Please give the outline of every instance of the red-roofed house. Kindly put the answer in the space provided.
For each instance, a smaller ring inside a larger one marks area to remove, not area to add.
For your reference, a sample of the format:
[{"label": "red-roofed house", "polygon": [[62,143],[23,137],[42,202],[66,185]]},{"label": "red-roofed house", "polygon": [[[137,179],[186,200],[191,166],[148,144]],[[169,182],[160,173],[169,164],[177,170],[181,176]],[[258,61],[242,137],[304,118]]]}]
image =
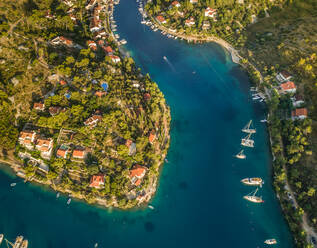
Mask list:
[{"label": "red-roofed house", "polygon": [[153,144],[154,140],[156,139],[156,135],[154,131],[155,130],[152,130],[149,135],[149,139],[148,137],[150,143]]},{"label": "red-roofed house", "polygon": [[34,103],[33,108],[36,110],[40,111],[44,111],[45,107],[44,103]]},{"label": "red-roofed house", "polygon": [[78,159],[84,159],[86,157],[87,153],[85,149],[79,148],[78,149],[74,149],[72,155],[73,158]]},{"label": "red-roofed house", "polygon": [[281,83],[286,81],[290,81],[288,80],[292,79],[292,77],[290,73],[286,71],[281,71],[283,72],[278,73],[276,77],[277,80]]},{"label": "red-roofed house", "polygon": [[177,1],[173,1],[170,6],[170,8],[176,7],[177,8],[181,7],[180,3]]},{"label": "red-roofed house", "polygon": [[62,146],[61,145],[57,151],[56,150],[56,155],[57,157],[66,159],[68,154],[70,151],[71,150],[67,147],[63,145]]},{"label": "red-roofed house", "polygon": [[98,50],[97,49],[97,45],[94,41],[91,40],[87,41],[87,43],[88,47],[94,51]]},{"label": "red-roofed house", "polygon": [[121,61],[119,57],[115,55],[109,55],[109,57],[110,57],[112,62],[115,63],[119,63]]},{"label": "red-roofed house", "polygon": [[165,24],[166,22],[165,18],[162,16],[160,15],[156,17],[157,21],[162,24]]},{"label": "red-roofed house", "polygon": [[306,108],[298,108],[292,111],[292,120],[301,120],[307,118],[308,112]]},{"label": "red-roofed house", "polygon": [[96,32],[100,31],[102,27],[101,25],[101,21],[94,17],[90,22],[90,32]]},{"label": "red-roofed house", "polygon": [[28,149],[32,150],[33,148],[33,143],[35,140],[36,136],[36,132],[34,131],[21,131],[19,135],[19,143],[24,146]]},{"label": "red-roofed house", "polygon": [[105,178],[103,174],[99,174],[97,175],[93,175],[90,180],[90,184],[89,187],[93,187],[94,188],[99,189],[103,187],[105,183]]},{"label": "red-roofed house", "polygon": [[60,80],[60,85],[64,86],[67,85],[67,82],[63,80]]},{"label": "red-roofed house", "polygon": [[113,49],[109,46],[105,47],[107,46],[104,46],[102,47],[105,52],[109,54],[112,54],[113,53]]},{"label": "red-roofed house", "polygon": [[216,17],[217,11],[216,9],[213,9],[209,7],[207,7],[204,13],[205,15],[205,17],[209,17],[214,18]]},{"label": "red-roofed house", "polygon": [[289,81],[285,83],[282,83],[280,86],[283,94],[284,93],[295,93],[296,91],[296,86],[293,82]]},{"label": "red-roofed house", "polygon": [[144,96],[144,100],[148,101],[152,98],[151,97],[150,93],[145,93]]},{"label": "red-roofed house", "polygon": [[95,96],[101,97],[106,95],[108,93],[104,91],[96,91],[95,94]]},{"label": "red-roofed house", "polygon": [[190,19],[185,20],[185,25],[190,27],[191,26],[195,25],[195,21],[193,17],[188,18]]},{"label": "red-roofed house", "polygon": [[53,106],[49,108],[49,113],[53,116],[54,116],[60,113],[60,112],[62,108],[60,107]]},{"label": "red-roofed house", "polygon": [[62,36],[59,36],[55,38],[50,42],[55,45],[63,44],[70,47],[73,46],[73,41]]},{"label": "red-roofed house", "polygon": [[91,128],[96,126],[98,122],[102,119],[102,116],[100,115],[94,115],[90,117],[84,122],[84,125],[88,126],[92,127]]},{"label": "red-roofed house", "polygon": [[40,151],[41,152],[41,156],[45,158],[50,158],[50,157],[52,153],[53,143],[53,139],[49,138],[38,138],[36,142],[36,149]]},{"label": "red-roofed house", "polygon": [[143,166],[137,164],[135,165],[134,165],[130,171],[129,177],[130,177],[132,184],[134,184],[136,186],[140,185],[142,180],[145,175],[147,168]]}]

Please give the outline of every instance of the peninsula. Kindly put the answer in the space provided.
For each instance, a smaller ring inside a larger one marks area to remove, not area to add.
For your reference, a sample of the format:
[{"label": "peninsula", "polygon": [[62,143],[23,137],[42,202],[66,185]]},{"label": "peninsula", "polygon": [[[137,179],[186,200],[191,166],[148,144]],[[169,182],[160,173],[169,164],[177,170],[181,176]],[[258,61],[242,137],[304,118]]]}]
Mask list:
[{"label": "peninsula", "polygon": [[276,192],[298,247],[315,247],[317,236],[317,194],[316,147],[317,133],[316,118],[317,90],[316,85],[317,65],[316,26],[317,2],[312,0],[276,1],[263,0],[211,1],[199,0],[177,1],[165,1],[153,0],[148,1],[141,13],[145,19],[146,23],[154,29],[159,29],[170,38],[177,38],[191,42],[216,42],[224,47],[231,53],[233,61],[239,64],[247,70],[254,87],[259,93],[253,100],[267,102],[268,112],[267,121],[271,139],[271,147],[273,158],[273,179]]},{"label": "peninsula", "polygon": [[0,2],[0,43],[1,103],[0,107],[1,125],[0,145],[1,149],[1,162],[10,164],[19,176],[27,180],[49,185],[55,190],[86,201],[108,207],[129,208],[147,203],[155,193],[161,165],[164,161],[169,146],[170,112],[163,95],[148,75],[142,75],[132,59],[120,53],[120,46],[124,41],[119,41],[110,29],[110,24],[113,20],[112,14],[114,3],[112,1],[92,0],[87,2],[78,0],[12,1],[5,0]]}]

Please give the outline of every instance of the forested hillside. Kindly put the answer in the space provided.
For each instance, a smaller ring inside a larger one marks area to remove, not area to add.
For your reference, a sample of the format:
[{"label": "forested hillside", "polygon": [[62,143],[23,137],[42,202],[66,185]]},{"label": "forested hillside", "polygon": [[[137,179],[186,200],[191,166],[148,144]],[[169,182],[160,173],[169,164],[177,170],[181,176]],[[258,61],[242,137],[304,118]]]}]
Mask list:
[{"label": "forested hillside", "polygon": [[112,14],[113,4],[106,1],[58,0],[28,0],[12,1],[6,0],[0,2],[0,96],[1,100],[0,113],[0,142],[3,158],[20,165],[17,170],[18,174],[28,179],[50,184],[56,189],[91,202],[97,202],[106,206],[131,207],[149,200],[155,191],[159,167],[163,160],[168,148],[170,114],[162,93],[148,75],[142,75],[132,59],[122,56],[118,49],[118,42],[111,33],[109,26],[109,19]]}]

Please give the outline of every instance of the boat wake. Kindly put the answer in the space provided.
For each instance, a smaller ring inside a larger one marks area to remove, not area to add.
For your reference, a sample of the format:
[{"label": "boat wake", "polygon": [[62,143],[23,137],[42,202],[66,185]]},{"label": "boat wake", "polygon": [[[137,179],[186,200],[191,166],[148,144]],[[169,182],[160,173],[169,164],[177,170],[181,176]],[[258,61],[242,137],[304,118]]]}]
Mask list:
[{"label": "boat wake", "polygon": [[176,71],[174,67],[171,62],[170,62],[166,56],[163,56],[163,58],[169,66],[173,71],[174,72],[176,73]]}]

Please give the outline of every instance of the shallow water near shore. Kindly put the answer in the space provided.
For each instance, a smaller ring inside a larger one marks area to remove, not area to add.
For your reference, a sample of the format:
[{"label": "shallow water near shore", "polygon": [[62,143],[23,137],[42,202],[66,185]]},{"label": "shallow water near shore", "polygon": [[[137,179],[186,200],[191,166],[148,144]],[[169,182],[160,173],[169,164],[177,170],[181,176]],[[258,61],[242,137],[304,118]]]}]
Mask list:
[{"label": "shallow water near shore", "polygon": [[[265,106],[252,102],[249,91],[249,80],[236,64],[232,63],[229,54],[216,44],[195,45],[167,38],[145,26],[140,24],[141,19],[137,11],[138,6],[134,1],[122,0],[120,4],[116,6],[114,14],[120,36],[127,40],[126,50],[130,53],[144,73],[148,72],[157,83],[164,94],[171,109],[172,120],[171,127],[171,146],[167,157],[168,161],[163,168],[158,191],[152,202],[154,210],[146,208],[127,211],[112,210],[85,204],[74,199],[68,207],[65,196],[56,199],[55,193],[48,188],[24,182],[0,167],[0,233],[4,233],[10,241],[20,234],[28,238],[30,248],[85,247],[93,247],[96,242],[102,247],[203,247],[239,247],[247,248],[264,247],[263,240],[275,237],[279,243],[276,247],[293,248],[292,238],[271,185],[271,161],[266,126],[259,121],[265,117]],[[254,134],[255,149],[245,148],[247,160],[237,160],[232,156],[240,151],[240,140],[244,135],[240,129],[252,118],[258,133]],[[261,206],[244,201],[242,197],[255,189],[240,184],[241,178],[261,176],[266,184],[258,191],[265,201]],[[17,182],[16,187],[9,187],[12,181]]]}]

